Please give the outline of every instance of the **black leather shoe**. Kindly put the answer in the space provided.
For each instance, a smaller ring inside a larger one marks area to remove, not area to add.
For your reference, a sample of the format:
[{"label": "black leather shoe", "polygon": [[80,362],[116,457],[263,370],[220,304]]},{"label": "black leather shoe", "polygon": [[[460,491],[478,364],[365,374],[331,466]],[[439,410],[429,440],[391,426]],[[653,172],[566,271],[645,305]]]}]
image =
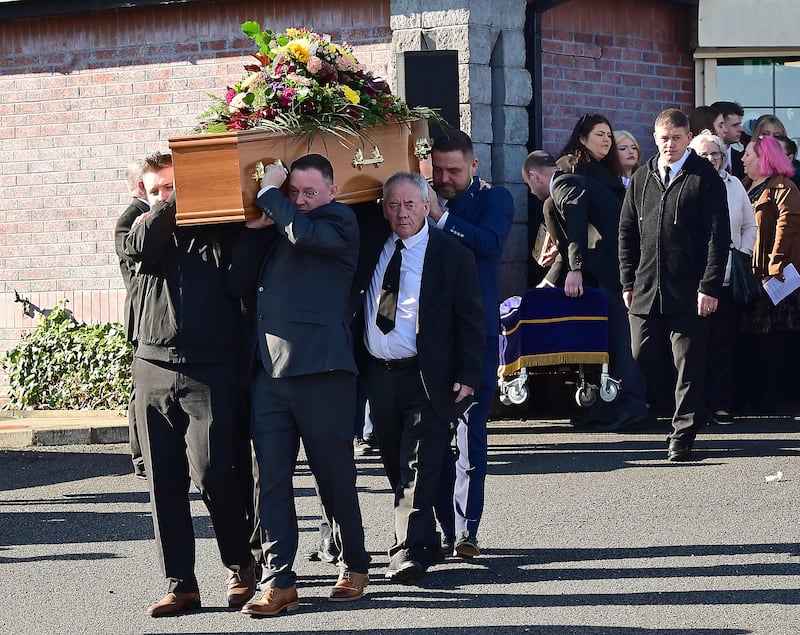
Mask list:
[{"label": "black leather shoe", "polygon": [[441,551],[444,558],[451,557],[454,553],[454,548],[455,538],[453,537],[443,536],[441,540]]},{"label": "black leather shoe", "polygon": [[425,573],[425,569],[421,563],[411,557],[407,550],[405,550],[398,553],[392,558],[386,571],[385,576],[388,580],[405,584],[413,583],[419,581]]},{"label": "black leather shoe", "polygon": [[669,443],[667,457],[670,462],[683,462],[691,460],[691,445],[685,441],[680,439],[671,439]]},{"label": "black leather shoe", "polygon": [[596,430],[602,432],[609,432],[632,428],[645,423],[649,420],[647,416],[624,416],[613,420],[614,421],[598,423],[592,426]]},{"label": "black leather shoe", "polygon": [[308,553],[304,557],[310,561],[321,561],[333,564],[337,564],[339,559],[339,550],[333,541],[329,539],[323,539],[317,551]]}]

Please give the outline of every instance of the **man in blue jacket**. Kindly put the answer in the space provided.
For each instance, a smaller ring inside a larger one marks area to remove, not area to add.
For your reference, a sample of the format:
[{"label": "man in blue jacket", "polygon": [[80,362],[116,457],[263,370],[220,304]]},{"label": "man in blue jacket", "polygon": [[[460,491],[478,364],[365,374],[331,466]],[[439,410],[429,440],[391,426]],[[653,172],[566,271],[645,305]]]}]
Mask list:
[{"label": "man in blue jacket", "polygon": [[504,244],[513,223],[514,208],[512,196],[505,187],[481,187],[480,179],[476,175],[478,164],[470,137],[462,131],[450,131],[435,139],[432,151],[433,187],[438,197],[431,197],[430,221],[471,250],[475,258],[486,327],[486,349],[483,367],[483,376],[467,418],[459,420],[456,430],[457,457],[449,450],[446,455],[436,513],[443,530],[442,548],[445,553],[470,558],[480,554],[477,542],[477,533],[484,506],[484,484],[487,466],[487,417],[496,390],[499,349],[499,306],[497,279]]}]

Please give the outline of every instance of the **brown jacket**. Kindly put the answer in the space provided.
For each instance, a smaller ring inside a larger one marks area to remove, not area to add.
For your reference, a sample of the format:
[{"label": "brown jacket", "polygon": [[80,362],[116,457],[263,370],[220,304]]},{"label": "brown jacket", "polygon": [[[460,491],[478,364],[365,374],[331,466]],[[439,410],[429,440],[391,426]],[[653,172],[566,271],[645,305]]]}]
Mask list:
[{"label": "brown jacket", "polygon": [[758,233],[753,255],[754,269],[757,275],[762,277],[778,275],[790,261],[800,271],[800,192],[790,178],[778,175],[770,179],[767,187],[754,205],[755,216],[758,227]]}]

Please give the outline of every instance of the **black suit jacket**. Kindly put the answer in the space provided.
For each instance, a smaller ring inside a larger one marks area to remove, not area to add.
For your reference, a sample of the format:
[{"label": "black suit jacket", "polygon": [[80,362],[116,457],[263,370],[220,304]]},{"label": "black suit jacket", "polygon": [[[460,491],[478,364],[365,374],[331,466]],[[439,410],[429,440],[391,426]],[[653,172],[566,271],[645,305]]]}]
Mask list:
[{"label": "black suit jacket", "polygon": [[[420,293],[416,344],[421,376],[434,410],[443,421],[454,422],[469,403],[467,399],[456,405],[452,388],[456,382],[477,388],[481,381],[482,365],[486,343],[484,314],[474,258],[471,251],[439,229],[429,227],[429,239],[424,259]],[[368,234],[362,241],[362,254],[351,294],[351,313],[354,318],[354,329],[359,360],[365,361],[367,357],[364,341],[364,301],[382,248],[391,231],[384,220],[373,219],[369,227],[362,223],[362,232]],[[368,371],[369,364],[364,363],[362,369]]]},{"label": "black suit jacket", "polygon": [[276,224],[263,230],[243,228],[234,250],[228,280],[229,290],[240,299],[255,296],[254,322],[260,357],[267,373],[273,377],[299,376],[338,370],[357,372],[353,356],[348,299],[357,263],[359,234],[355,213],[344,204],[333,202],[306,213],[298,211],[279,190],[272,188],[258,198],[257,204]]},{"label": "black suit jacket", "polygon": [[739,151],[732,147],[731,152],[731,164],[730,166],[732,174],[741,180],[744,179],[745,176],[742,158],[743,154],[744,153]]},{"label": "black suit jacket", "polygon": [[548,227],[559,249],[559,257],[546,278],[553,284],[561,286],[568,271],[580,270],[609,292],[620,292],[618,250],[619,215],[622,201],[606,185],[595,179],[572,173],[558,172],[553,179],[551,205],[544,206],[550,217]]},{"label": "black suit jacket", "polygon": [[119,260],[119,265],[126,291],[124,310],[125,331],[128,341],[133,341],[133,334],[136,321],[135,309],[138,305],[138,287],[135,276],[135,262],[125,254],[124,249],[125,237],[130,230],[136,218],[149,210],[149,204],[144,200],[134,197],[130,204],[121,215],[116,223],[114,235],[115,243],[115,250]]},{"label": "black suit jacket", "polygon": [[619,254],[621,283],[624,291],[633,291],[631,314],[647,315],[653,310],[665,314],[697,314],[697,292],[720,298],[731,239],[726,187],[711,163],[690,152],[680,171],[672,177],[665,189],[658,171],[658,155],[651,159],[633,174],[620,215]]}]

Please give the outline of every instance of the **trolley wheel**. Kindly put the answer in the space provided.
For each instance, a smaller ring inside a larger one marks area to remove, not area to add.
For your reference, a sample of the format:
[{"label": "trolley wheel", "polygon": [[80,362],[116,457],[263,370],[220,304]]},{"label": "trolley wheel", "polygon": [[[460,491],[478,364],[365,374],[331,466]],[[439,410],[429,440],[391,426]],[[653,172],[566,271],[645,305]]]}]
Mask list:
[{"label": "trolley wheel", "polygon": [[528,388],[524,385],[519,386],[516,384],[512,384],[508,390],[507,396],[510,402],[515,405],[520,405],[524,403],[528,396]]},{"label": "trolley wheel", "polygon": [[510,399],[507,394],[504,393],[499,396],[500,403],[505,406],[510,406],[512,403]]},{"label": "trolley wheel", "polygon": [[583,385],[579,386],[575,394],[575,399],[578,406],[586,408],[594,404],[596,400],[596,391],[591,386]]},{"label": "trolley wheel", "polygon": [[607,403],[613,402],[617,398],[619,390],[618,384],[614,381],[606,381],[605,385],[601,386],[600,392],[600,396],[603,401]]}]

